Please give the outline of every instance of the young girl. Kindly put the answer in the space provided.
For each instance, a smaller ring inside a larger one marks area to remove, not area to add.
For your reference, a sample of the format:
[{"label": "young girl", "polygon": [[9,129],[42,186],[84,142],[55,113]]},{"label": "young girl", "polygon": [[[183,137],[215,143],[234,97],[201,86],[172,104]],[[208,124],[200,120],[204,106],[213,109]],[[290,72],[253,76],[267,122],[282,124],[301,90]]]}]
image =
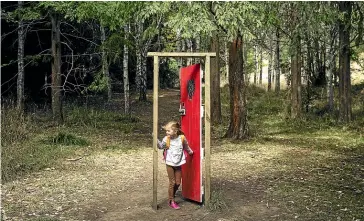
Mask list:
[{"label": "young girl", "polygon": [[180,129],[180,125],[177,121],[172,121],[168,123],[162,128],[166,130],[166,135],[161,142],[158,140],[158,149],[164,149],[164,159],[166,163],[167,172],[169,180],[168,197],[168,203],[171,208],[176,209],[181,209],[178,205],[174,200],[175,194],[179,187],[181,183],[181,165],[186,164],[186,157],[183,150],[187,151],[190,156],[194,153],[189,146],[187,141],[183,133]]}]

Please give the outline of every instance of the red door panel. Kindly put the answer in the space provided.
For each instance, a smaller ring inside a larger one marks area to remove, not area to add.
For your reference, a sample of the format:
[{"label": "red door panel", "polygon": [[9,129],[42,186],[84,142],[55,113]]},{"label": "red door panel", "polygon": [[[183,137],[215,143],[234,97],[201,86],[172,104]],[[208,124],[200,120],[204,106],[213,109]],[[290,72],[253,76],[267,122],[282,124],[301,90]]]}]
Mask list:
[{"label": "red door panel", "polygon": [[185,108],[185,115],[181,115],[181,128],[184,133],[189,143],[189,145],[194,152],[192,157],[185,152],[187,158],[186,163],[182,167],[182,197],[198,202],[202,202],[202,163],[201,152],[202,144],[201,111],[201,71],[200,64],[196,64],[181,69],[180,89],[181,93],[181,99],[180,97],[181,106]]}]

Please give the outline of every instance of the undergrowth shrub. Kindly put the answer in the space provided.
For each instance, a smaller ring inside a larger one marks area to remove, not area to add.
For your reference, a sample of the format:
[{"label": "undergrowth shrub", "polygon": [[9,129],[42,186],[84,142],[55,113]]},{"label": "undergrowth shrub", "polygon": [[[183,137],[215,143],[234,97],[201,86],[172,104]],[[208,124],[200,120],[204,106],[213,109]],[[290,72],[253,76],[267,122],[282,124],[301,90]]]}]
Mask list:
[{"label": "undergrowth shrub", "polygon": [[13,104],[6,104],[2,105],[1,112],[1,145],[2,147],[10,145],[19,142],[23,141],[29,137],[30,131],[34,126],[32,122],[30,117],[22,112],[18,111]]},{"label": "undergrowth shrub", "polygon": [[75,135],[62,132],[59,132],[57,135],[48,139],[51,144],[55,144],[70,145],[75,145],[84,146],[89,144],[89,142],[83,138],[77,137]]}]

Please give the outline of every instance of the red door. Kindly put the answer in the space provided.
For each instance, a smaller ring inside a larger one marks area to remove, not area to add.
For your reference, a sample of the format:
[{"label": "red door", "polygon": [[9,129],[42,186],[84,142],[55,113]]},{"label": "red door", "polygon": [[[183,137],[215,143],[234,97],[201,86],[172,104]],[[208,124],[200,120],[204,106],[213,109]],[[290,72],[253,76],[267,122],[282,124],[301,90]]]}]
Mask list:
[{"label": "red door", "polygon": [[196,64],[181,69],[180,89],[181,93],[180,104],[181,102],[181,108],[185,108],[185,114],[181,116],[181,128],[184,133],[189,145],[194,152],[192,157],[187,154],[187,162],[182,167],[182,197],[198,202],[202,202],[202,156],[201,158],[202,150],[202,132],[201,98],[202,100],[201,93],[202,93],[201,86],[201,71],[200,64]]}]

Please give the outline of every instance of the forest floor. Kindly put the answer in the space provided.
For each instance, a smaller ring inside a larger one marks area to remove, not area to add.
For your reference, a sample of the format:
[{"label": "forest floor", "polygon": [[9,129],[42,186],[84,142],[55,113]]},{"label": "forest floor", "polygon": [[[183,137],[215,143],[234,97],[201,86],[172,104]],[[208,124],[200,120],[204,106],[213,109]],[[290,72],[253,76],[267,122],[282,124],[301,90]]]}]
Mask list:
[{"label": "forest floor", "polygon": [[[173,221],[184,220],[228,221],[249,220],[364,220],[364,140],[362,132],[343,128],[312,127],[306,124],[300,129],[290,130],[285,122],[277,116],[268,116],[261,110],[260,120],[251,122],[251,129],[255,134],[250,140],[238,141],[220,138],[228,123],[225,115],[223,125],[213,128],[211,164],[212,168],[211,183],[212,197],[211,206],[207,208],[194,202],[183,200],[178,192],[176,200],[181,206],[181,210],[173,210],[167,206],[167,188],[168,180],[161,153],[159,157],[158,171],[158,211],[152,209],[153,168],[152,151],[152,102],[143,103],[135,101],[132,105],[134,116],[138,116],[139,121],[131,124],[126,128],[119,119],[104,124],[98,121],[92,128],[81,125],[57,127],[52,126],[44,127],[43,132],[35,133],[25,146],[45,145],[41,142],[48,136],[63,131],[85,138],[91,143],[86,146],[56,146],[62,150],[72,149],[72,155],[67,158],[61,158],[53,165],[6,182],[2,184],[2,202],[3,220],[31,220],[35,221],[80,220],[137,220],[154,221],[169,220]],[[159,101],[160,125],[178,117],[179,96],[177,90],[161,90]],[[115,106],[123,103],[119,100],[113,100]],[[152,101],[150,92],[148,99]],[[159,137],[164,135],[162,130]]]}]

